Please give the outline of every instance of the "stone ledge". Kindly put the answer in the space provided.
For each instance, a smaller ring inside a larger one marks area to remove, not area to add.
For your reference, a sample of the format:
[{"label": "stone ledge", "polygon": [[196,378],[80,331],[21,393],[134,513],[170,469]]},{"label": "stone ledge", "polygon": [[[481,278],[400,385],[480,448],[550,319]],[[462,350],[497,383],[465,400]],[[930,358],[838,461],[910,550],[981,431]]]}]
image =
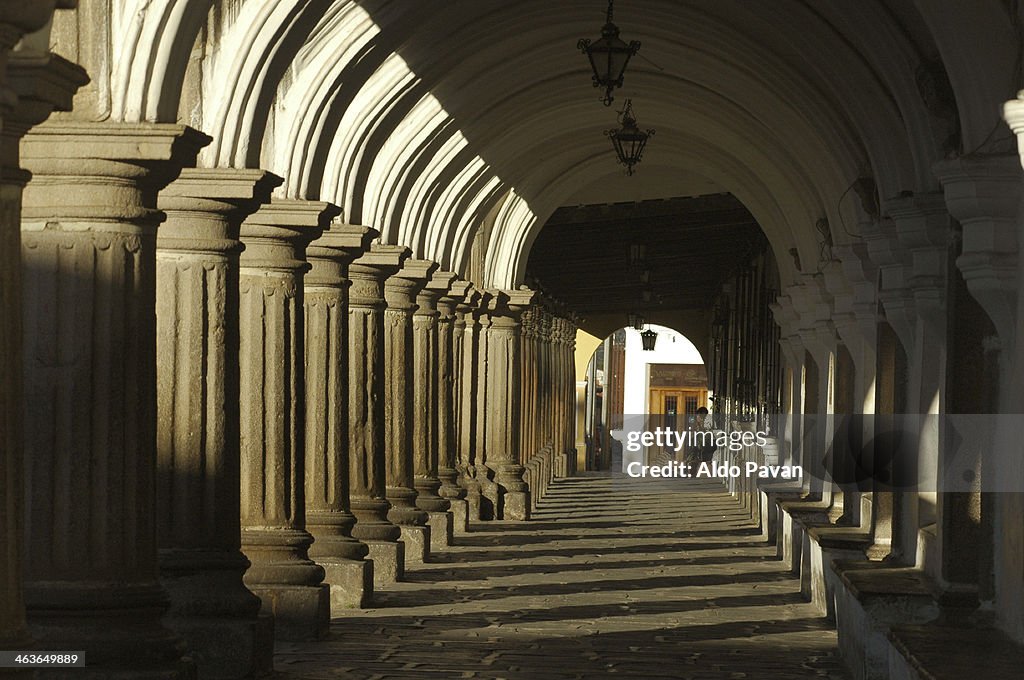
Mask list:
[{"label": "stone ledge", "polygon": [[921,680],[957,680],[970,677],[993,678],[1006,678],[1019,677],[1024,666],[1024,645],[1016,643],[999,630],[991,629],[929,624],[893,627],[888,636],[893,647],[892,661],[900,662],[896,655],[902,656],[905,663]]},{"label": "stone ledge", "polygon": [[823,526],[807,526],[807,531],[811,538],[817,542],[823,548],[831,548],[857,550],[866,550],[873,543],[870,530],[855,526],[846,526],[830,524]]},{"label": "stone ledge", "polygon": [[837,561],[834,566],[835,571],[851,594],[860,601],[873,598],[896,597],[925,598],[933,600],[933,586],[923,571],[917,568],[895,566],[882,562],[860,561]]}]

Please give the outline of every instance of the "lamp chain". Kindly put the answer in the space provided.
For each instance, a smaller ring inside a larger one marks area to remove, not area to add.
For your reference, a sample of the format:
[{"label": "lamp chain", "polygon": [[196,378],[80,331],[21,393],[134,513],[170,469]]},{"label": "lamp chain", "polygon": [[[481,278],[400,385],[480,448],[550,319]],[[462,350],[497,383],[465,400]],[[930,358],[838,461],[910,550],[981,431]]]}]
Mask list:
[{"label": "lamp chain", "polygon": [[607,23],[612,23],[613,19],[613,6],[614,0],[609,0],[607,12]]}]

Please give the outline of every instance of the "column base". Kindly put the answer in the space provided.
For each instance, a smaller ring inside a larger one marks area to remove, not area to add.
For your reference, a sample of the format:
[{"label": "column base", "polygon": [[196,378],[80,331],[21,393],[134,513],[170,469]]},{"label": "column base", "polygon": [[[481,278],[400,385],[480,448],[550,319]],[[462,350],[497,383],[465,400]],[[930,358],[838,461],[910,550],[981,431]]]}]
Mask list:
[{"label": "column base", "polygon": [[326,585],[311,586],[253,585],[249,587],[262,601],[262,611],[274,615],[274,632],[276,639],[287,641],[300,641],[321,639],[327,636],[330,619],[330,588]]},{"label": "column base", "polygon": [[368,557],[373,563],[372,572],[374,588],[379,589],[384,588],[388,585],[404,580],[405,556],[405,544],[400,541],[391,542],[377,541],[367,541],[369,552]]},{"label": "column base", "polygon": [[237,680],[265,675],[273,672],[274,618],[267,613],[250,619],[173,618],[165,620],[165,624],[183,638],[188,646],[190,656],[196,664],[198,674],[205,680]]},{"label": "column base", "polygon": [[[84,652],[88,666],[71,670],[75,676],[98,680],[102,678],[142,678],[146,680],[190,680],[195,677],[195,665],[186,657],[185,642],[162,624],[161,618],[167,607],[166,593],[158,584],[33,582],[25,588],[26,615],[34,650],[71,650]],[[68,669],[38,669],[39,678],[68,677]]]},{"label": "column base", "polygon": [[330,587],[330,604],[332,613],[344,609],[365,608],[372,602],[374,566],[371,560],[330,560],[318,562],[325,569],[325,577],[324,582]]},{"label": "column base", "polygon": [[503,493],[502,506],[502,520],[527,521],[530,517],[530,495],[529,491],[506,491]]},{"label": "column base", "polygon": [[430,512],[428,515],[428,527],[430,531],[430,552],[441,552],[446,550],[453,544],[454,524],[453,517],[451,512]]},{"label": "column base", "polygon": [[[463,535],[469,533],[469,506],[467,500],[463,499],[451,500],[451,507],[450,514],[452,518],[453,530],[453,535]],[[452,544],[455,544],[453,539]]]},{"label": "column base", "polygon": [[494,481],[487,479],[480,482],[479,509],[479,519],[483,521],[495,519],[499,518],[500,514],[499,510],[501,506],[501,489]]},{"label": "column base", "polygon": [[406,566],[421,564],[425,563],[429,561],[429,557],[431,537],[431,532],[429,526],[400,526],[402,535],[401,541],[405,544],[405,562]]}]

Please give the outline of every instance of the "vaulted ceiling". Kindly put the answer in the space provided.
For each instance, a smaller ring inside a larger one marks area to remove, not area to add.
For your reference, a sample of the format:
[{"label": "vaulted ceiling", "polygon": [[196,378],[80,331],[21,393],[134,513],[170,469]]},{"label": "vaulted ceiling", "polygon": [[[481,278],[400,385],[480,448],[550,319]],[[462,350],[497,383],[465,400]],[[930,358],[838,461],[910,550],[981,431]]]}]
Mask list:
[{"label": "vaulted ceiling", "polygon": [[[122,0],[84,4],[54,21],[55,49],[84,64],[94,81],[79,95],[73,116],[131,121],[186,122],[215,138],[200,160],[207,167],[262,167],[285,178],[280,194],[340,204],[344,220],[374,227],[386,242],[400,243],[458,273],[472,269],[475,235],[486,233],[479,285],[509,287],[523,283],[530,249],[546,221],[584,187],[605,182],[608,202],[635,200],[612,160],[604,130],[615,125],[614,109],[602,107],[576,40],[597,37],[606,15],[604,0]],[[994,0],[862,0],[851,2],[806,0],[618,0],[614,17],[625,39],[643,41],[617,99],[632,97],[641,126],[657,128],[642,169],[647,175],[696,174],[740,200],[761,226],[777,254],[796,248],[805,262],[817,257],[815,223],[822,219],[849,227],[834,234],[838,243],[854,238],[864,214],[851,187],[859,177],[872,177],[881,198],[940,190],[930,166],[947,154],[991,149],[1009,138],[998,109],[1017,90],[1018,22],[1013,3]],[[799,277],[788,258],[779,259],[784,284]],[[661,198],[688,194],[667,189]]]},{"label": "vaulted ceiling", "polygon": [[[549,219],[534,244],[528,264],[528,279],[580,314],[620,312],[625,323],[625,314],[634,312],[649,317],[652,312],[707,310],[722,285],[751,255],[764,249],[767,242],[750,212],[731,194],[715,194],[706,196],[558,208]],[[632,245],[643,245],[645,252],[643,265],[631,266]],[[649,284],[642,280],[642,271],[649,271]],[[649,289],[649,301],[644,299],[643,289]]]}]

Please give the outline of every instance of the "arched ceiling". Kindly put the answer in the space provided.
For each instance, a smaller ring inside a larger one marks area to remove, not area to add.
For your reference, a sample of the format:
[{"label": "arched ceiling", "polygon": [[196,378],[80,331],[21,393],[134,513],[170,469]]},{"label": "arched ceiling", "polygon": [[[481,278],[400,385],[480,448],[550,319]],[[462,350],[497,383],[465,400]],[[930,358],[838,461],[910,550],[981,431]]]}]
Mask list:
[{"label": "arched ceiling", "polygon": [[[632,200],[645,172],[700,177],[739,198],[762,226],[776,253],[798,248],[804,261],[814,261],[817,249],[816,220],[827,216],[837,244],[849,240],[862,215],[851,185],[860,176],[872,176],[882,197],[939,189],[930,169],[958,124],[965,148],[991,143],[1001,102],[1015,93],[1020,36],[1002,0],[861,0],[857,2],[714,0],[618,0],[615,19],[625,39],[643,41],[615,105],[631,96],[641,125],[658,129],[637,177],[617,175],[604,130],[615,126],[615,110],[601,106],[576,39],[597,36],[604,19],[604,0],[223,0],[115,0],[112,12],[111,116],[128,120],[183,120],[216,138],[201,159],[206,166],[262,167],[286,178],[282,195],[331,201],[343,207],[343,219],[378,228],[387,242],[399,242],[455,271],[469,271],[473,236],[487,214],[495,216],[485,248],[484,285],[511,287],[521,284],[529,251],[547,217],[587,187],[603,183],[610,201]],[[957,97],[951,113],[921,95],[922,64],[942,64]],[[784,285],[796,276],[787,257],[778,263]]]}]

